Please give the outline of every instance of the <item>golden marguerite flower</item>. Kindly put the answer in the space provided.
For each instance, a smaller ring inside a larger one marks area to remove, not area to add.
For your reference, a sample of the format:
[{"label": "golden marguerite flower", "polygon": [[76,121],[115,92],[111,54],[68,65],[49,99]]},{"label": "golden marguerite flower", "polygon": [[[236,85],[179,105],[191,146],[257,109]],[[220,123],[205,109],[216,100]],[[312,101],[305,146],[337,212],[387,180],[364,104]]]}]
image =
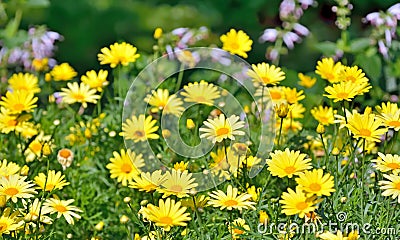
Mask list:
[{"label": "golden marguerite flower", "polygon": [[400,156],[396,154],[384,154],[380,152],[378,152],[379,158],[371,161],[376,163],[375,168],[382,172],[387,172],[391,171],[393,174],[397,174],[400,173]]},{"label": "golden marguerite flower", "polygon": [[12,212],[11,210],[12,209],[8,207],[3,210],[3,213],[0,218],[0,236],[4,234],[10,234],[11,231],[15,231],[23,225],[23,222],[18,218],[19,212],[20,211],[16,211]]},{"label": "golden marguerite flower", "polygon": [[320,105],[317,107],[315,107],[310,111],[313,117],[321,124],[327,126],[334,123],[335,118],[334,117],[335,113],[336,115],[336,110],[332,110],[334,109],[331,107],[329,107]]},{"label": "golden marguerite flower", "polygon": [[324,175],[323,170],[321,169],[313,169],[312,171],[308,171],[308,170],[304,172],[299,174],[298,178],[296,178],[296,182],[300,188],[301,189],[306,192],[308,197],[310,197],[313,195],[322,196],[322,195],[326,196],[330,196],[332,192],[334,192],[335,191],[334,186],[333,176],[332,176],[328,173]]},{"label": "golden marguerite flower", "polygon": [[190,214],[186,212],[187,208],[185,207],[181,207],[181,202],[173,200],[168,198],[164,201],[163,199],[159,199],[159,207],[152,204],[148,204],[147,207],[141,209],[140,212],[144,218],[152,222],[157,226],[162,227],[166,231],[170,231],[171,227],[176,226],[187,226],[187,221],[191,221]]},{"label": "golden marguerite flower", "polygon": [[122,132],[119,134],[122,136],[126,139],[129,140],[133,140],[134,142],[145,141],[148,139],[159,139],[159,135],[155,132],[160,128],[156,126],[157,120],[153,119],[152,116],[147,116],[146,118],[144,114],[142,114],[138,117],[134,116],[133,115],[131,119],[127,119],[122,125]]},{"label": "golden marguerite flower", "polygon": [[98,99],[100,99],[100,95],[96,95],[96,91],[95,89],[91,89],[89,85],[82,83],[80,85],[76,82],[72,82],[74,83],[68,83],[67,86],[69,88],[61,88],[62,92],[60,94],[61,97],[63,102],[68,104],[81,103],[84,108],[87,108],[87,103],[91,103],[96,104]]},{"label": "golden marguerite flower", "polygon": [[210,193],[208,194],[211,198],[208,203],[208,204],[213,206],[214,207],[219,208],[222,210],[226,208],[228,210],[238,209],[240,211],[243,209],[256,209],[253,205],[257,204],[255,202],[251,201],[252,195],[245,193],[239,194],[238,190],[237,188],[233,188],[232,185],[228,185],[227,189],[227,193],[226,193],[221,190],[217,190]]},{"label": "golden marguerite flower", "polygon": [[182,100],[179,98],[174,94],[170,95],[168,90],[166,89],[157,89],[157,91],[153,90],[151,95],[150,93],[145,99],[146,102],[152,106],[155,107],[155,111],[157,111],[161,110],[163,114],[172,114],[178,116],[180,116],[184,110]]},{"label": "golden marguerite flower", "polygon": [[310,88],[314,86],[317,80],[316,78],[313,78],[302,73],[298,73],[299,82],[298,83],[299,85],[304,87],[306,88]]},{"label": "golden marguerite flower", "polygon": [[345,65],[339,73],[338,77],[339,81],[344,81],[342,82],[350,81],[357,84],[361,84],[368,83],[369,79],[365,77],[365,73],[363,73],[362,69],[359,69],[358,66],[349,67]]},{"label": "golden marguerite flower", "polygon": [[253,42],[245,32],[241,30],[237,31],[234,29],[230,29],[230,31],[224,35],[220,36],[220,39],[223,44],[223,45],[222,49],[227,51],[231,53],[246,58],[248,57],[247,52],[251,50],[251,46]]},{"label": "golden marguerite flower", "polygon": [[339,230],[335,233],[337,234],[332,233],[327,231],[323,233],[318,236],[320,239],[327,240],[349,240],[348,238],[344,236],[342,232]]},{"label": "golden marguerite flower", "polygon": [[250,229],[249,225],[247,225],[245,220],[241,218],[237,218],[239,219],[235,219],[232,223],[229,223],[229,231],[231,232],[233,239],[240,239],[240,235],[244,234],[246,231],[250,231]]},{"label": "golden marguerite flower", "polygon": [[17,115],[10,114],[10,111],[7,109],[3,107],[1,107],[0,110],[0,132],[3,133],[7,134],[13,131],[17,131],[19,130],[21,126],[21,122],[19,120]]},{"label": "golden marguerite flower", "polygon": [[338,77],[343,67],[343,65],[339,62],[335,63],[333,59],[334,58],[323,58],[323,59],[317,62],[317,65],[315,73],[316,73],[322,78],[327,80],[331,83],[334,83],[339,81]]},{"label": "golden marguerite flower", "polygon": [[362,138],[368,141],[372,141],[379,142],[382,140],[379,138],[389,130],[386,128],[381,128],[383,125],[383,121],[375,117],[375,114],[369,112],[367,109],[363,114],[356,112],[347,116],[348,122],[346,126],[353,134],[354,138],[358,139]]},{"label": "golden marguerite flower", "polygon": [[302,172],[308,169],[312,169],[311,163],[311,159],[306,158],[306,154],[300,153],[300,151],[289,150],[287,147],[284,151],[278,150],[274,150],[276,152],[270,153],[271,159],[267,159],[268,170],[270,171],[273,176],[277,176],[281,178],[287,177],[291,179],[294,175],[298,175]]},{"label": "golden marguerite flower", "polygon": [[348,82],[340,82],[331,86],[329,86],[325,87],[325,91],[328,93],[322,95],[334,100],[334,102],[345,101],[350,101],[358,95],[362,95],[367,92],[372,88],[368,83],[357,84],[350,81],[346,81]]},{"label": "golden marguerite flower", "polygon": [[386,174],[382,175],[389,181],[382,180],[384,181],[379,181],[379,184],[383,186],[380,187],[380,189],[385,190],[382,193],[383,196],[392,196],[393,200],[394,199],[398,198],[398,203],[400,203],[400,176],[395,174],[389,174],[391,175]]},{"label": "golden marguerite flower", "polygon": [[184,101],[186,102],[190,102],[208,105],[210,106],[214,104],[214,100],[219,98],[221,94],[219,90],[218,91],[218,87],[211,83],[209,83],[203,80],[201,80],[199,84],[199,82],[190,83],[182,88],[185,90],[180,93],[181,96],[185,97]]},{"label": "golden marguerite flower", "polygon": [[290,188],[287,189],[288,192],[284,192],[282,195],[282,199],[278,202],[282,204],[282,213],[283,213],[289,216],[298,214],[300,218],[304,218],[305,214],[315,210],[318,207],[314,206],[319,202],[316,200],[316,196],[311,197],[307,197],[305,193],[301,190],[301,188],[297,186],[295,191]]},{"label": "golden marguerite flower", "polygon": [[121,149],[120,153],[114,151],[113,154],[114,157],[110,158],[110,163],[105,166],[110,170],[111,178],[117,178],[117,181],[122,183],[123,186],[126,186],[133,180],[134,176],[138,176],[140,173],[140,168],[144,166],[144,161],[141,154],[137,154],[129,149],[126,151],[123,149]]},{"label": "golden marguerite flower", "polygon": [[195,178],[192,178],[192,174],[190,173],[186,170],[182,172],[183,171],[178,171],[174,169],[165,173],[165,181],[163,181],[157,190],[158,192],[163,193],[163,198],[173,195],[177,196],[178,198],[182,198],[188,196],[188,193],[195,191],[195,189],[198,185]]},{"label": "golden marguerite flower", "polygon": [[4,177],[8,178],[11,175],[17,174],[20,171],[21,167],[17,164],[13,162],[9,162],[5,159],[4,158],[2,162],[0,162],[0,178]]},{"label": "golden marguerite flower", "polygon": [[62,63],[62,64],[54,66],[54,67],[50,72],[51,77],[56,81],[67,81],[72,79],[77,76],[78,73],[67,63]]},{"label": "golden marguerite flower", "polygon": [[239,120],[239,117],[235,115],[232,115],[227,119],[224,114],[220,114],[219,116],[213,119],[209,119],[203,122],[205,126],[200,128],[199,131],[204,133],[200,134],[200,138],[206,138],[210,140],[214,143],[217,142],[221,142],[225,139],[235,140],[235,136],[240,136],[245,135],[245,131],[238,130],[244,127],[244,121]]},{"label": "golden marguerite flower", "polygon": [[56,173],[55,170],[49,170],[47,177],[44,173],[40,173],[34,178],[34,182],[38,185],[40,189],[50,192],[54,190],[60,190],[65,186],[69,185],[69,181],[68,183],[64,178],[66,177],[60,171]]},{"label": "golden marguerite flower", "polygon": [[304,91],[302,90],[299,91],[295,88],[286,87],[284,88],[283,89],[286,101],[290,104],[294,104],[297,103],[305,98]]},{"label": "golden marguerite flower", "polygon": [[35,138],[33,141],[31,141],[24,153],[26,158],[27,163],[28,162],[31,162],[38,158],[42,157],[44,154],[43,147],[50,142],[52,136],[50,135],[44,135],[44,132],[40,132]]},{"label": "golden marguerite flower", "polygon": [[396,130],[394,131],[399,131],[400,129],[400,110],[397,104],[398,103],[394,103],[389,102],[385,103],[381,103],[383,104],[380,106],[376,106],[376,110],[377,110],[379,114],[378,117],[383,120],[385,126],[389,128]]},{"label": "golden marguerite flower", "polygon": [[0,180],[0,194],[6,196],[6,200],[10,199],[15,203],[17,202],[18,198],[30,198],[34,196],[35,195],[32,195],[37,193],[33,188],[34,184],[30,181],[25,181],[27,177],[25,176],[21,176],[14,174],[16,175],[11,175],[7,178],[3,176]]},{"label": "golden marguerite flower", "polygon": [[111,68],[115,68],[118,65],[126,66],[130,63],[132,63],[136,61],[140,56],[140,54],[137,54],[137,48],[130,44],[125,42],[121,42],[123,43],[116,43],[112,44],[109,48],[105,47],[101,49],[101,53],[97,55],[101,65],[108,64],[109,64]]},{"label": "golden marguerite flower", "polygon": [[6,95],[1,97],[0,106],[4,107],[8,110],[10,114],[19,114],[25,111],[28,112],[32,112],[34,108],[38,107],[37,106],[36,103],[38,99],[38,98],[34,96],[33,92],[31,92],[20,90],[16,90],[18,91],[12,91],[14,92],[7,91]]},{"label": "golden marguerite flower", "polygon": [[252,69],[247,70],[247,75],[252,78],[254,82],[256,82],[261,83],[261,84],[266,86],[275,85],[279,84],[280,82],[281,81],[285,79],[285,74],[281,69],[280,67],[263,62],[256,65],[252,63]]},{"label": "golden marguerite flower", "polygon": [[104,87],[105,87],[110,83],[107,81],[108,71],[106,70],[99,70],[98,74],[97,72],[93,70],[89,71],[87,71],[86,74],[81,76],[81,81],[89,86],[90,88],[95,89],[99,92],[102,92]]},{"label": "golden marguerite flower", "polygon": [[69,204],[74,203],[74,199],[65,200],[61,200],[56,198],[51,198],[46,200],[44,204],[45,207],[49,207],[51,215],[53,213],[57,213],[57,218],[59,218],[63,216],[69,224],[73,225],[74,223],[74,218],[79,219],[82,217],[77,213],[75,212],[83,212],[82,210],[75,206]]},{"label": "golden marguerite flower", "polygon": [[130,188],[138,189],[140,191],[152,192],[156,190],[166,179],[166,175],[162,174],[162,170],[158,170],[151,173],[149,172],[143,173],[143,172],[138,176],[133,176],[133,180],[129,185]]},{"label": "golden marguerite flower", "polygon": [[46,215],[51,212],[51,208],[47,206],[43,206],[40,201],[40,199],[36,198],[32,203],[26,204],[25,208],[26,210],[29,205],[29,207],[28,211],[23,213],[24,215],[24,220],[27,222],[37,222],[40,213],[40,222],[47,224],[51,224],[54,220]]},{"label": "golden marguerite flower", "polygon": [[34,75],[30,73],[15,73],[8,79],[9,86],[13,91],[17,91],[19,90],[26,91],[34,93],[37,93],[41,91],[38,84],[38,78]]}]

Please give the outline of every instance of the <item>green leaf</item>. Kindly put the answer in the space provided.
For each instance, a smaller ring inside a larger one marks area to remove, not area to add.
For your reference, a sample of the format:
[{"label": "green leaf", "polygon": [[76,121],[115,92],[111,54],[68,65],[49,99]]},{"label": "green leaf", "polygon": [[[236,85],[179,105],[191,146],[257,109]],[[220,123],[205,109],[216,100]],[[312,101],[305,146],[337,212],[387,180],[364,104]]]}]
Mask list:
[{"label": "green leaf", "polygon": [[372,41],[368,38],[358,38],[351,41],[350,46],[350,52],[356,53],[364,50],[370,46],[370,41]]},{"label": "green leaf", "polygon": [[378,55],[368,56],[364,55],[366,54],[358,54],[355,60],[355,64],[359,65],[373,82],[378,83],[381,76],[382,68],[382,63],[380,58]]},{"label": "green leaf", "polygon": [[26,3],[26,7],[31,8],[41,8],[48,7],[50,5],[50,1],[48,0],[28,0]]},{"label": "green leaf", "polygon": [[314,47],[321,52],[326,56],[330,56],[335,55],[337,48],[336,43],[331,42],[327,41],[324,42],[318,43],[317,43]]}]

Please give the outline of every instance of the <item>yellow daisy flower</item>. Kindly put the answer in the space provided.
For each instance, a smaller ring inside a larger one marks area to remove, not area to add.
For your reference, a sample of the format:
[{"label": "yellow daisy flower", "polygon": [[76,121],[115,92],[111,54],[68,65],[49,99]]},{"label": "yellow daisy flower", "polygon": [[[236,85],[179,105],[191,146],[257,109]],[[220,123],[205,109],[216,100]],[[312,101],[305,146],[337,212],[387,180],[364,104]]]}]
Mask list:
[{"label": "yellow daisy flower", "polygon": [[77,76],[77,72],[67,63],[62,63],[62,64],[54,66],[54,67],[50,72],[51,77],[56,81],[67,81],[72,79]]},{"label": "yellow daisy flower", "polygon": [[10,88],[14,91],[18,91],[18,90],[31,92],[33,93],[37,93],[41,91],[38,84],[38,78],[34,75],[30,73],[16,73],[11,76],[8,81]]},{"label": "yellow daisy flower", "polygon": [[217,142],[221,142],[225,139],[235,140],[235,136],[239,135],[240,137],[246,133],[240,130],[244,125],[244,121],[240,121],[238,116],[232,114],[229,118],[225,118],[225,114],[220,114],[218,118],[210,119],[202,123],[206,126],[199,129],[200,132],[204,132],[199,136],[202,138],[206,138],[210,140],[214,143]]},{"label": "yellow daisy flower", "polygon": [[382,119],[386,127],[393,129],[396,131],[400,131],[400,109],[399,109],[397,104],[388,102],[386,104],[384,103],[383,102],[381,106],[377,106],[376,109],[379,113],[378,118]]},{"label": "yellow daisy flower", "polygon": [[283,89],[287,103],[292,104],[298,103],[299,101],[304,99],[305,97],[304,92],[303,90],[297,91],[297,89],[295,88],[284,87]]},{"label": "yellow daisy flower", "polygon": [[310,111],[313,117],[321,124],[327,126],[334,123],[335,118],[334,117],[335,113],[336,115],[336,110],[332,110],[334,109],[331,107],[324,106],[326,107],[324,107],[320,105],[317,107],[315,107]]},{"label": "yellow daisy flower", "polygon": [[10,234],[11,231],[15,231],[23,225],[23,222],[18,218],[19,212],[20,211],[15,211],[11,213],[11,208],[5,208],[0,218],[0,236],[3,234]]},{"label": "yellow daisy flower", "polygon": [[21,167],[17,164],[13,162],[9,162],[5,159],[4,158],[2,162],[0,162],[0,178],[4,177],[7,178],[11,175],[17,174],[20,171]]},{"label": "yellow daisy flower", "polygon": [[165,176],[165,180],[157,190],[158,192],[163,193],[163,198],[173,195],[177,196],[178,198],[182,198],[188,196],[188,192],[189,193],[194,190],[198,185],[199,184],[195,182],[196,179],[191,177],[193,175],[186,170],[182,172],[180,171],[176,171],[175,169],[171,169],[173,170],[166,172]]},{"label": "yellow daisy flower", "polygon": [[[33,202],[29,204],[29,208],[27,212],[25,213],[24,214],[24,220],[27,222],[37,222],[38,217],[40,212],[40,222],[47,224],[51,224],[53,221],[53,219],[47,216],[51,211],[51,209],[47,206],[42,206],[42,205],[37,197]],[[27,207],[28,206],[25,206],[25,210]]]},{"label": "yellow daisy flower", "polygon": [[244,160],[240,161],[240,167],[242,167],[246,166],[248,168],[246,169],[251,169],[252,167],[257,165],[262,162],[262,159],[258,157],[254,156],[249,156]]},{"label": "yellow daisy flower", "polygon": [[312,171],[308,171],[308,170],[302,173],[300,173],[296,179],[296,181],[300,188],[301,189],[306,192],[308,197],[310,197],[313,195],[321,196],[323,195],[328,196],[332,195],[330,194],[335,191],[334,186],[333,176],[332,176],[328,173],[324,175],[323,170],[321,169],[313,169]]},{"label": "yellow daisy flower", "polygon": [[6,200],[10,199],[15,203],[17,202],[18,198],[30,198],[34,196],[33,194],[37,194],[37,193],[32,187],[35,185],[29,181],[25,181],[27,177],[26,176],[12,175],[11,175],[7,177],[9,178],[3,177],[0,180],[0,194],[6,196]]},{"label": "yellow daisy flower", "polygon": [[350,101],[358,95],[363,95],[363,93],[368,92],[370,88],[373,88],[367,84],[369,83],[361,84],[357,84],[350,81],[347,82],[342,82],[335,84],[334,85],[325,87],[325,92],[326,90],[327,94],[322,95],[327,97],[330,99],[334,99],[334,102],[343,101]]},{"label": "yellow daisy flower", "polygon": [[263,88],[262,87],[258,87],[256,90],[255,95],[256,97],[260,97],[263,96],[263,100],[264,102],[267,101],[272,100],[273,103],[278,105],[281,103],[286,102],[284,90],[285,87],[281,86],[271,86],[273,87],[264,88],[264,95],[262,91]]},{"label": "yellow daisy flower", "polygon": [[69,224],[73,225],[74,221],[73,217],[80,220],[81,216],[75,212],[83,212],[82,210],[75,206],[69,205],[74,202],[74,199],[64,200],[62,200],[54,198],[49,198],[51,199],[46,199],[46,200],[43,206],[51,208],[50,209],[50,214],[57,213],[57,218],[59,218],[62,216],[65,218],[68,223]]},{"label": "yellow daisy flower", "polygon": [[384,154],[380,152],[378,152],[379,158],[371,161],[376,163],[375,168],[382,172],[385,172],[392,171],[393,174],[396,174],[400,173],[400,156],[396,154],[392,155],[393,154]]},{"label": "yellow daisy flower", "polygon": [[184,163],[186,162],[183,161],[179,162],[178,162],[174,164],[173,168],[178,171],[183,171],[187,170],[188,162]]},{"label": "yellow daisy flower", "polygon": [[304,118],[304,117],[303,113],[307,110],[306,109],[303,105],[304,104],[299,103],[295,103],[290,106],[290,110],[287,115],[289,119],[295,119]]},{"label": "yellow daisy flower", "polygon": [[270,65],[267,63],[263,62],[256,65],[252,63],[252,69],[247,70],[247,75],[252,78],[254,82],[258,82],[266,86],[271,85],[275,85],[279,84],[279,82],[285,79],[285,74],[281,69],[281,68],[274,65]]},{"label": "yellow daisy flower", "polygon": [[389,181],[379,181],[379,184],[383,186],[380,187],[380,189],[384,190],[382,194],[384,196],[392,196],[393,200],[394,199],[398,198],[398,203],[400,203],[400,177],[399,175],[391,174],[389,175],[387,174],[382,175]]},{"label": "yellow daisy flower", "polygon": [[50,192],[57,189],[60,190],[65,186],[70,185],[68,184],[70,183],[63,179],[66,177],[60,172],[55,173],[55,170],[49,170],[48,175],[47,177],[44,173],[40,173],[34,178],[34,182],[38,185],[40,189]]},{"label": "yellow daisy flower", "polygon": [[339,81],[338,77],[343,67],[343,65],[339,62],[335,63],[333,59],[331,58],[323,58],[323,59],[317,62],[317,65],[315,73],[316,73],[322,78],[327,80],[331,83],[334,83]]},{"label": "yellow daisy flower", "polygon": [[108,71],[106,70],[99,70],[99,72],[97,73],[93,70],[86,72],[86,75],[81,76],[81,81],[89,86],[90,88],[95,89],[99,92],[102,92],[104,87],[108,85],[110,83],[107,81]]},{"label": "yellow daisy flower", "polygon": [[21,124],[18,120],[18,116],[17,115],[13,115],[5,108],[1,107],[0,110],[0,132],[3,133],[7,134],[13,131],[17,131]]},{"label": "yellow daisy flower", "polygon": [[218,87],[211,83],[207,82],[203,80],[199,82],[190,83],[182,88],[185,90],[180,93],[181,96],[185,97],[184,101],[186,102],[190,102],[208,105],[211,106],[214,104],[214,100],[219,98],[221,93],[218,89]]},{"label": "yellow daisy flower", "polygon": [[166,89],[157,89],[157,91],[152,90],[152,94],[147,95],[145,99],[146,102],[152,106],[155,107],[155,111],[161,110],[163,114],[172,114],[178,116],[180,116],[184,110],[183,105],[182,107],[183,103],[175,94],[170,95],[168,90]]},{"label": "yellow daisy flower", "polygon": [[220,190],[219,190],[214,191],[208,194],[211,198],[208,203],[208,204],[213,206],[214,207],[219,208],[222,210],[226,208],[228,210],[238,209],[240,211],[243,209],[255,209],[254,205],[257,203],[251,201],[252,196],[249,194],[245,193],[239,194],[237,188],[233,188],[232,185],[228,185],[227,189],[227,193],[224,192]]},{"label": "yellow daisy flower", "polygon": [[186,212],[187,208],[185,207],[181,207],[181,202],[175,202],[175,200],[170,200],[172,199],[168,198],[164,201],[163,199],[159,199],[159,206],[155,206],[152,204],[148,204],[147,207],[141,209],[140,212],[144,218],[150,221],[155,223],[155,225],[161,227],[166,231],[170,231],[171,227],[176,226],[186,226],[187,224],[186,222],[191,220],[190,214]]},{"label": "yellow daisy flower", "polygon": [[140,173],[140,168],[144,166],[144,161],[141,154],[137,154],[129,149],[126,151],[122,148],[119,154],[117,151],[112,152],[114,157],[110,158],[110,163],[106,165],[106,168],[110,170],[111,178],[117,178],[117,181],[122,183],[123,186],[126,186],[133,180],[134,176],[138,176]]},{"label": "yellow daisy flower", "polygon": [[123,43],[115,43],[111,45],[110,44],[110,48],[105,47],[101,49],[101,53],[97,55],[101,65],[108,64],[109,64],[111,68],[115,68],[116,66],[120,64],[124,66],[126,66],[130,63],[132,63],[136,61],[140,56],[140,54],[137,54],[137,48],[130,44],[125,42],[121,42]]},{"label": "yellow daisy flower", "polygon": [[277,176],[281,178],[287,177],[291,179],[294,175],[298,175],[302,172],[308,169],[312,169],[311,163],[311,159],[306,159],[306,154],[303,154],[298,151],[291,151],[286,147],[285,151],[277,150],[276,149],[274,153],[270,153],[271,159],[267,159],[268,170],[270,171],[273,176]]},{"label": "yellow daisy flower", "polygon": [[386,128],[380,128],[383,124],[382,120],[376,118],[374,113],[370,113],[366,110],[364,114],[356,113],[348,115],[348,123],[346,126],[353,134],[356,139],[361,138],[368,140],[366,141],[371,141],[380,142],[380,136],[384,134],[389,130]]},{"label": "yellow daisy flower", "polygon": [[344,236],[342,232],[339,229],[336,234],[329,232],[325,232],[321,234],[320,233],[318,237],[325,240],[348,240],[348,238]]},{"label": "yellow daisy flower", "polygon": [[298,73],[299,82],[298,83],[299,85],[304,87],[306,88],[310,88],[314,86],[316,82],[316,78],[313,78],[302,73]]},{"label": "yellow daisy flower", "polygon": [[128,140],[132,140],[135,142],[141,141],[145,141],[148,139],[159,139],[159,134],[155,133],[158,129],[160,127],[156,126],[157,120],[154,120],[151,115],[146,117],[144,116],[146,115],[142,114],[138,117],[134,116],[133,115],[131,119],[127,119],[122,125],[122,132],[119,134],[124,137]]},{"label": "yellow daisy flower", "polygon": [[133,182],[130,182],[129,187],[132,188],[140,190],[138,191],[143,191],[150,192],[155,191],[166,179],[166,175],[162,174],[162,170],[158,170],[151,173],[149,172],[144,173],[142,172],[139,177],[138,175],[133,176]]},{"label": "yellow daisy flower", "polygon": [[223,44],[223,45],[222,49],[227,51],[231,53],[231,54],[235,54],[243,57],[246,58],[248,57],[247,52],[251,50],[251,46],[253,42],[245,32],[241,30],[237,31],[234,29],[230,29],[230,31],[224,35],[220,36],[220,39]]},{"label": "yellow daisy flower", "polygon": [[365,77],[365,73],[363,73],[362,69],[359,69],[358,66],[349,67],[345,65],[339,73],[338,77],[339,81],[341,81],[345,82],[350,81],[357,84],[361,84],[368,83],[369,79]]},{"label": "yellow daisy flower", "polygon": [[284,192],[282,195],[282,199],[278,202],[282,204],[282,213],[283,213],[289,216],[298,214],[300,218],[304,218],[305,214],[315,210],[318,207],[314,206],[318,203],[315,196],[310,198],[308,198],[304,192],[299,188],[301,187],[296,187],[296,191],[294,191],[290,188],[287,189],[288,192]]},{"label": "yellow daisy flower", "polygon": [[[283,121],[282,130],[282,131],[286,133],[290,131],[294,132],[298,132],[298,131],[302,130],[302,126],[301,122],[294,120],[286,120],[288,121]],[[276,121],[276,131],[279,131],[280,123],[279,121]]]},{"label": "yellow daisy flower", "polygon": [[181,201],[182,202],[182,206],[190,208],[194,211],[196,210],[196,208],[200,211],[204,210],[205,207],[209,205],[208,204],[209,197],[204,195],[196,195],[193,200],[193,198],[186,198]]},{"label": "yellow daisy flower", "polygon": [[51,135],[44,135],[44,132],[40,132],[38,136],[32,141],[30,143],[24,154],[25,154],[26,160],[27,162],[31,162],[35,160],[37,158],[43,156],[43,146],[47,143],[49,143],[51,139]]},{"label": "yellow daisy flower", "polygon": [[25,111],[28,112],[32,112],[34,108],[38,107],[35,103],[37,102],[38,98],[33,96],[35,95],[31,92],[18,90],[18,91],[11,92],[7,91],[6,95],[1,97],[0,106],[4,107],[8,110],[10,114],[19,114]]},{"label": "yellow daisy flower", "polygon": [[48,62],[49,64],[49,60],[48,58],[36,59],[36,58],[32,60],[32,66],[34,70],[38,72],[47,71],[49,67]]},{"label": "yellow daisy flower", "polygon": [[229,223],[229,231],[231,232],[233,239],[240,239],[240,235],[244,234],[246,231],[250,231],[250,229],[249,225],[247,225],[244,219],[240,218],[237,218],[239,219],[235,219],[232,223]]},{"label": "yellow daisy flower", "polygon": [[94,89],[90,89],[90,86],[84,83],[79,84],[76,82],[72,82],[74,83],[68,83],[67,86],[69,88],[62,88],[62,93],[61,91],[60,95],[62,98],[63,96],[62,101],[68,104],[81,103],[84,108],[87,108],[87,103],[91,103],[96,104],[98,99],[100,99],[100,95],[96,95],[96,90]]},{"label": "yellow daisy flower", "polygon": [[[230,165],[226,157],[225,156],[225,152],[224,148],[220,148],[215,152],[211,152],[210,155],[214,162],[210,164],[210,168],[214,174],[221,177],[229,180],[230,178]],[[226,151],[227,151],[228,159],[234,158],[234,151],[231,151],[230,147],[228,147]]]}]

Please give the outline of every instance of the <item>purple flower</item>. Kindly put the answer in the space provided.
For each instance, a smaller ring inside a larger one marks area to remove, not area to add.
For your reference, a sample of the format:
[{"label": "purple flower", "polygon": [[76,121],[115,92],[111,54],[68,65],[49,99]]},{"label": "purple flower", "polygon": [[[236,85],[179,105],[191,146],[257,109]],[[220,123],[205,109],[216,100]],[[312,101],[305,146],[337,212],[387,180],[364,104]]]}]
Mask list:
[{"label": "purple flower", "polygon": [[400,20],[400,3],[398,3],[392,6],[388,9],[388,12],[397,18],[397,20]]},{"label": "purple flower", "polygon": [[298,23],[295,23],[293,27],[293,28],[299,35],[306,36],[309,34],[309,30],[304,26]]},{"label": "purple flower", "polygon": [[387,46],[390,46],[392,41],[392,34],[390,30],[388,29],[386,29],[385,32],[385,38]]},{"label": "purple flower", "polygon": [[178,36],[181,36],[189,30],[188,28],[176,28],[178,29],[174,29],[171,33]]},{"label": "purple flower", "polygon": [[314,3],[314,1],[312,0],[298,0],[298,2],[302,5],[300,6],[304,9],[306,9]]},{"label": "purple flower", "polygon": [[389,58],[388,53],[388,49],[385,44],[384,44],[382,40],[379,40],[378,43],[378,48],[379,52],[383,55],[385,59],[388,59]]},{"label": "purple flower", "polygon": [[271,29],[265,29],[263,34],[260,36],[259,41],[259,42],[263,43],[267,41],[272,42],[276,41],[276,39],[278,35],[279,32],[275,29],[269,28]]},{"label": "purple flower", "polygon": [[368,21],[373,25],[375,26],[379,26],[385,23],[384,19],[380,16],[380,13],[376,12],[374,12],[369,14],[364,18]]},{"label": "purple flower", "polygon": [[212,49],[210,54],[212,59],[212,60],[217,61],[223,65],[228,66],[230,65],[232,61],[231,62],[230,54],[224,51],[217,49]]},{"label": "purple flower", "polygon": [[280,14],[281,18],[285,18],[289,16],[292,12],[293,13],[296,7],[295,1],[293,0],[283,0],[280,5]]},{"label": "purple flower", "polygon": [[293,49],[294,47],[294,43],[296,42],[300,42],[301,40],[301,39],[296,33],[290,32],[288,32],[283,35],[283,40],[286,45],[289,49]]},{"label": "purple flower", "polygon": [[278,53],[277,49],[273,48],[275,49],[273,49],[270,51],[266,53],[266,58],[272,60],[270,61],[275,61],[279,56],[279,51]]}]

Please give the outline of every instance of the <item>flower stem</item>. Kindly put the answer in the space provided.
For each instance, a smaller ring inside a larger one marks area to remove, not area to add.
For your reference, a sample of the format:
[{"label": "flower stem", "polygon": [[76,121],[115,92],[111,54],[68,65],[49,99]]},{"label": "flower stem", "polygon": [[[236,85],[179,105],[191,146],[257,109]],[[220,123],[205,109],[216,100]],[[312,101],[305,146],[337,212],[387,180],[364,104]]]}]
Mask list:
[{"label": "flower stem", "polygon": [[277,145],[278,143],[278,148],[280,148],[280,142],[282,131],[283,122],[284,118],[281,118],[280,127],[279,131],[278,140]]},{"label": "flower stem", "polygon": [[175,93],[179,91],[177,90],[179,90],[182,83],[184,70],[184,64],[182,63],[179,70],[178,76],[177,83],[175,87]]}]

